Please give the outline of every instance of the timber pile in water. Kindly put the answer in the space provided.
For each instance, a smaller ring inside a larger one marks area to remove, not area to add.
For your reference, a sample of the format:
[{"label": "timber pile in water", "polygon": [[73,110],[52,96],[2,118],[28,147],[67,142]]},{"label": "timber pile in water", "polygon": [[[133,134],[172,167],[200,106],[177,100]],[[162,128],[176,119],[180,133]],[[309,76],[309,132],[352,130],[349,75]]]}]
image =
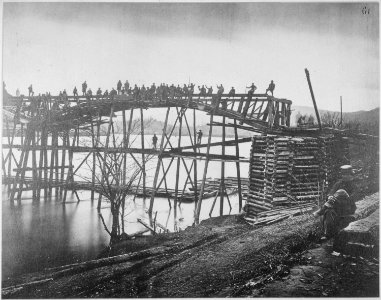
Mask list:
[{"label": "timber pile in water", "polygon": [[[202,198],[205,199],[216,196],[220,191],[221,178],[207,178],[205,182],[204,192]],[[180,190],[177,192],[177,196],[180,202],[195,202],[194,191],[194,187],[192,186],[188,188],[190,190]],[[238,179],[235,177],[225,177],[224,182],[227,194],[230,195],[238,192]],[[164,197],[175,198],[176,193],[175,189],[169,189],[160,188],[154,193],[158,197]],[[150,196],[152,192],[152,188],[146,188],[146,193],[145,195],[142,188],[137,188],[135,194],[140,197]],[[248,178],[241,178],[241,189],[244,194],[247,193],[249,180]],[[200,188],[201,188],[202,180],[198,180],[197,183],[197,197],[198,199]]]},{"label": "timber pile in water", "polygon": [[307,210],[311,210],[324,196],[328,184],[336,179],[338,175],[339,166],[349,162],[348,155],[348,144],[345,139],[331,135],[315,137],[302,137],[254,136],[252,142],[249,177],[249,189],[247,195],[247,209],[246,218],[249,222],[270,224],[275,220],[280,220]]}]

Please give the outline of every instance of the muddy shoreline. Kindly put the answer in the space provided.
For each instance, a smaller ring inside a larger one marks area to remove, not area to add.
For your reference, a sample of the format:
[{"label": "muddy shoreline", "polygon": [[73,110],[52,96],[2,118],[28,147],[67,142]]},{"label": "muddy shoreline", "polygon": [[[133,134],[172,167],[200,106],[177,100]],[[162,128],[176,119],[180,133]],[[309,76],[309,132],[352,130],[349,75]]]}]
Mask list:
[{"label": "muddy shoreline", "polygon": [[[324,245],[320,244],[320,222],[309,214],[305,214],[274,224],[263,227],[254,227],[246,223],[240,215],[218,217],[207,220],[195,227],[190,227],[181,232],[140,238],[121,244],[103,255],[108,258],[52,269],[3,282],[3,298],[14,298],[111,297],[238,297],[251,295],[284,296],[273,289],[265,289],[266,285],[277,280],[286,280],[295,266],[307,264],[305,254],[312,249],[321,249]],[[366,206],[358,207],[359,218],[367,216],[378,208],[379,193],[365,197]],[[305,296],[331,296],[341,290],[317,289],[307,288]],[[373,287],[372,291],[362,289],[362,296],[371,296],[378,292]],[[374,275],[363,283],[367,284],[377,276]],[[321,257],[330,257],[330,253],[326,251]],[[335,270],[345,266],[341,261]],[[364,268],[356,272],[362,275]],[[33,285],[19,286],[29,282]]]}]

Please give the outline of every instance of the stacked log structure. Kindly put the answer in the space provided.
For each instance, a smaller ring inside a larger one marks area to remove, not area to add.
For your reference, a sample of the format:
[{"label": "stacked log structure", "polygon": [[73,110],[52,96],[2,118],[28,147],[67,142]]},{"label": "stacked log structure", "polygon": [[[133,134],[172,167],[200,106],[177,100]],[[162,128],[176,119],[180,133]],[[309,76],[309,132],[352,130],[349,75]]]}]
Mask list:
[{"label": "stacked log structure", "polygon": [[349,163],[349,154],[348,141],[344,138],[332,135],[323,135],[315,137],[302,137],[268,136],[253,136],[250,156],[249,179],[249,187],[246,200],[247,204],[246,219],[250,221],[256,220],[264,214],[271,211],[283,212],[288,211],[294,211],[296,207],[311,208],[324,198],[328,187],[338,178],[340,165]]}]

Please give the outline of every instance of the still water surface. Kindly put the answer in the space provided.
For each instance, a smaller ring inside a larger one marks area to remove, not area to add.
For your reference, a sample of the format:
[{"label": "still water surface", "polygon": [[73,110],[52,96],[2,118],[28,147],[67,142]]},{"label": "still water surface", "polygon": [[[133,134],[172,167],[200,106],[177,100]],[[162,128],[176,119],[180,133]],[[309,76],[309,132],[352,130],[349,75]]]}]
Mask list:
[{"label": "still water surface", "polygon": [[[109,238],[103,227],[96,208],[98,202],[90,200],[90,191],[78,191],[81,200],[78,204],[75,197],[70,191],[64,206],[59,200],[53,199],[44,201],[43,197],[38,201],[32,201],[32,192],[23,192],[21,204],[8,202],[7,188],[3,185],[2,194],[2,279],[25,273],[39,271],[45,268],[82,261],[95,258],[104,247],[108,245]],[[169,230],[174,231],[176,221],[178,228],[183,229],[193,224],[194,203],[183,203],[177,210],[177,217],[175,221],[174,216],[173,199],[171,210],[166,199],[156,197],[153,211],[157,213],[157,221],[166,226]],[[126,208],[125,228],[128,235],[145,228],[137,222],[137,218],[147,218],[149,199],[136,198],[134,203],[131,198]],[[229,211],[229,206],[226,199],[224,206],[224,214],[233,214],[238,213],[238,195],[229,196],[232,206],[232,212]],[[200,219],[207,219],[213,202],[213,197],[203,201]],[[208,170],[208,177],[215,178],[220,176],[220,162],[210,162]],[[111,225],[111,215],[108,208],[108,204],[105,202],[101,211],[107,225]],[[226,163],[226,176],[236,176],[235,163]],[[151,185],[155,163],[154,161],[148,165],[147,186]],[[174,187],[175,177],[175,162],[168,173],[170,187]],[[248,157],[250,143],[240,145],[241,156]],[[241,164],[241,176],[247,177],[248,164]],[[197,166],[199,179],[201,179],[204,165],[201,161]],[[219,216],[219,202],[218,200],[211,216]],[[184,182],[186,178],[185,170],[180,175],[180,182]],[[229,147],[226,154],[234,154],[234,147]],[[81,159],[77,158],[76,166],[80,163]],[[85,169],[81,172],[86,173]]]}]

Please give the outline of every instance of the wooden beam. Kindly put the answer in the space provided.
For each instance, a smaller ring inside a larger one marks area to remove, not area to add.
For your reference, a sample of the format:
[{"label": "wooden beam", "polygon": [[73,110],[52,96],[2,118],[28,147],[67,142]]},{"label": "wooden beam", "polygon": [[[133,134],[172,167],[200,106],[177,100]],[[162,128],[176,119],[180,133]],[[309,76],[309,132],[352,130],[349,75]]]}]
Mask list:
[{"label": "wooden beam", "polygon": [[[242,196],[241,183],[240,164],[239,162],[236,162],[236,166],[237,176],[238,184],[237,182],[238,188],[239,206],[239,212],[241,211],[242,207]],[[236,152],[236,156],[239,157],[239,148],[238,143],[236,143],[235,152]],[[237,127],[234,127],[235,139],[238,140],[238,138]],[[235,126],[236,124],[236,120],[234,120]]]},{"label": "wooden beam", "polygon": [[[140,121],[141,133],[141,147],[144,152],[145,148],[144,131],[144,130],[143,109],[141,107],[140,110],[140,115],[141,123]],[[142,159],[142,166],[141,170],[143,174],[142,179],[143,177],[143,193],[145,196],[146,184],[146,174],[145,159],[145,155],[143,151],[141,155]]]},{"label": "wooden beam", "polygon": [[[159,156],[156,168],[156,170],[153,183],[153,190],[151,196],[149,210],[149,215],[152,216],[154,201],[154,200],[156,189],[157,182],[160,170],[161,160],[162,159],[161,156]],[[168,122],[168,118],[170,110],[170,107],[167,108],[167,110],[164,125],[163,130],[160,147],[160,151],[163,152],[164,150],[163,145],[164,147],[164,141],[166,133],[166,130]]]},{"label": "wooden beam", "polygon": [[[252,142],[251,141],[251,137],[247,137],[245,138],[236,139],[230,140],[210,143],[210,146],[223,146],[221,145],[230,146],[234,146],[238,143]],[[208,143],[203,143],[205,144],[195,144],[191,146],[186,146],[172,149],[170,152],[174,152],[191,149],[198,148],[203,148],[208,147]]]},{"label": "wooden beam", "polygon": [[[202,182],[200,192],[199,199],[196,206],[194,219],[196,224],[200,223],[199,222],[199,218],[201,209],[202,200],[202,196],[204,192],[205,187],[205,183],[207,172],[209,161],[210,146],[212,134],[213,126],[211,125],[209,128],[208,142],[209,146],[207,148],[206,159],[204,169]],[[213,123],[213,114],[211,114],[210,117],[210,124],[214,124]],[[196,154],[195,152],[194,155]]]}]

